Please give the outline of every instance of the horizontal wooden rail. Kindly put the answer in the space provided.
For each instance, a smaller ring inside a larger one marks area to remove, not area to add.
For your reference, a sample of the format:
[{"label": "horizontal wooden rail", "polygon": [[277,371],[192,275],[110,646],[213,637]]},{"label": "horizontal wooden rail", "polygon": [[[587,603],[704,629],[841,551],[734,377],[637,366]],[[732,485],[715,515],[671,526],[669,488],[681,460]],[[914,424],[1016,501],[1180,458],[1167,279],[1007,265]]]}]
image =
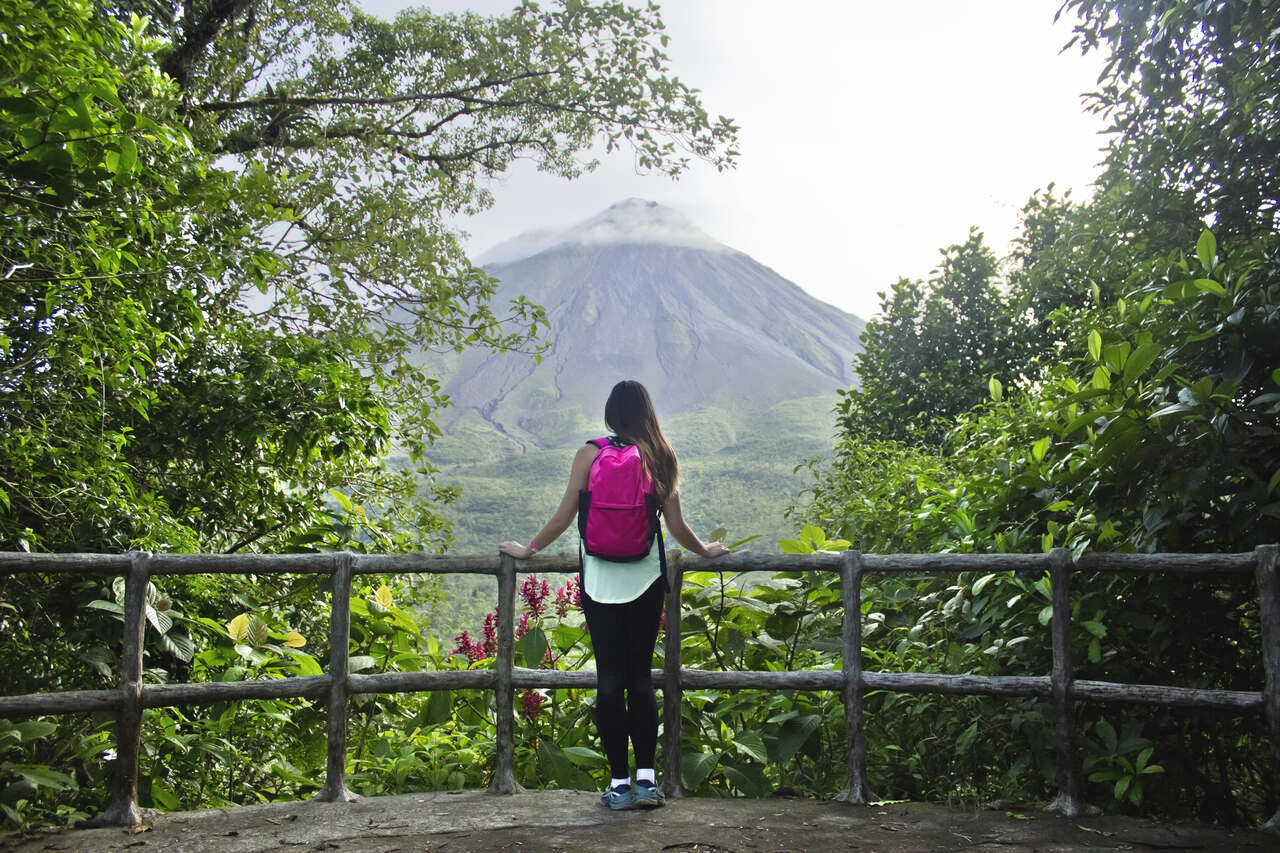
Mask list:
[{"label": "horizontal wooden rail", "polygon": [[[1268,545],[1244,554],[1086,554],[1073,563],[1062,548],[1046,554],[863,554],[852,552],[793,555],[731,554],[713,561],[672,553],[670,560],[673,582],[689,572],[840,572],[845,613],[843,668],[790,671],[707,671],[680,666],[680,583],[674,582],[667,599],[666,667],[652,672],[655,685],[664,691],[664,786],[669,796],[680,796],[680,705],[684,690],[790,690],[841,691],[849,734],[848,784],[837,799],[862,804],[874,799],[866,784],[862,700],[869,691],[1052,699],[1058,740],[1059,794],[1051,808],[1071,816],[1081,813],[1073,709],[1080,700],[1264,715],[1273,759],[1273,783],[1280,792],[1280,583],[1277,579],[1277,546]],[[258,699],[327,698],[329,717],[326,780],[318,799],[343,800],[355,797],[345,786],[346,712],[349,695],[492,689],[497,707],[497,756],[492,791],[508,793],[519,789],[513,771],[515,689],[596,688],[596,672],[529,669],[513,666],[516,574],[577,572],[576,554],[540,554],[527,561],[481,556],[326,554],[227,555],[134,553],[125,555],[0,553],[0,574],[37,572],[125,576],[126,618],[119,688],[0,696],[0,718],[110,710],[118,713],[116,774],[111,803],[100,822],[129,825],[138,821],[136,782],[142,709]],[[1069,642],[1069,577],[1078,572],[1164,573],[1257,580],[1261,605],[1265,683],[1262,691],[1234,691],[1074,680]],[[221,574],[326,574],[333,579],[329,674],[248,681],[158,684],[141,683],[145,590],[152,575]],[[861,583],[865,572],[917,574],[1006,571],[1048,574],[1051,578],[1053,671],[1049,676],[996,676],[965,674],[879,672],[862,669]],[[499,589],[498,653],[492,668],[367,674],[349,673],[350,591],[354,575],[462,573],[495,575]],[[1264,827],[1280,832],[1279,811]]]},{"label": "horizontal wooden rail", "polygon": [[[151,576],[198,574],[331,574],[333,554],[155,554],[151,556]],[[1138,554],[1094,553],[1082,555],[1075,563],[1073,571],[1253,576],[1256,563],[1255,552],[1223,554]],[[972,571],[991,572],[1014,571],[1048,572],[1051,564],[1049,554],[863,554],[864,572],[926,574]],[[389,574],[499,574],[498,560],[492,557],[413,554],[395,555],[352,555],[352,575]],[[841,555],[833,552],[797,555],[766,555],[744,552],[710,560],[682,554],[678,556],[684,572],[820,571],[839,572]],[[125,576],[129,570],[128,556],[97,554],[44,554],[0,552],[0,574],[31,573],[63,573]],[[517,563],[515,571],[520,574],[576,573],[579,565],[576,553],[543,553]]]},{"label": "horizontal wooden rail", "polygon": [[[256,699],[317,698],[326,695],[332,682],[329,675],[262,680],[144,685],[141,702],[144,708],[170,707]],[[990,676],[929,673],[898,673],[863,670],[863,690],[918,694],[930,693],[1003,697],[1051,697],[1051,678],[1044,676]],[[1220,711],[1255,712],[1263,709],[1264,695],[1257,691],[1230,691],[1078,680],[1073,683],[1073,697],[1078,700],[1138,704]],[[804,690],[817,691],[842,689],[842,673],[833,670],[765,671],[711,671],[681,667],[681,684],[692,689]],[[493,690],[497,677],[492,669],[351,674],[348,679],[349,694],[390,694],[428,692],[436,690]],[[122,701],[116,690],[35,693],[0,697],[0,718],[116,710]],[[524,689],[596,689],[596,672],[513,668],[513,687]],[[666,671],[655,669],[651,673],[656,689],[665,689]]]}]

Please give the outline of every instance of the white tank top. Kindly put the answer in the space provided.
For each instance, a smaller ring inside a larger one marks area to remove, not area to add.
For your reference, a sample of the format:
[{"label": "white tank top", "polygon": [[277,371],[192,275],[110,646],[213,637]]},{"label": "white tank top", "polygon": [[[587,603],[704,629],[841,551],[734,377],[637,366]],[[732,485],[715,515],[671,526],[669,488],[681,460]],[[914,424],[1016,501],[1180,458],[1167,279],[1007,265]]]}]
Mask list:
[{"label": "white tank top", "polygon": [[611,561],[588,554],[583,554],[583,566],[585,574],[585,591],[595,602],[611,604],[627,603],[640,597],[660,575],[659,543],[656,538],[649,554],[641,560],[630,562],[619,562]]}]

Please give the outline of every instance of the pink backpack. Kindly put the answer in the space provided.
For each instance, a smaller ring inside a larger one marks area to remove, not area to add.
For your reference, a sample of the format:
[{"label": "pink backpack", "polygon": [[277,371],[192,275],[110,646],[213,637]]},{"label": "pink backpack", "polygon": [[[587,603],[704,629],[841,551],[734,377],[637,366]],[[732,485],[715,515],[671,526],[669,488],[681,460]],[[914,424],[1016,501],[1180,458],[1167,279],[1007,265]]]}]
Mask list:
[{"label": "pink backpack", "polygon": [[583,549],[587,554],[618,562],[633,562],[646,558],[657,538],[663,563],[666,555],[661,552],[663,542],[659,521],[660,507],[637,446],[624,444],[611,436],[588,441],[599,449],[590,468],[587,488],[579,493],[578,525]]}]

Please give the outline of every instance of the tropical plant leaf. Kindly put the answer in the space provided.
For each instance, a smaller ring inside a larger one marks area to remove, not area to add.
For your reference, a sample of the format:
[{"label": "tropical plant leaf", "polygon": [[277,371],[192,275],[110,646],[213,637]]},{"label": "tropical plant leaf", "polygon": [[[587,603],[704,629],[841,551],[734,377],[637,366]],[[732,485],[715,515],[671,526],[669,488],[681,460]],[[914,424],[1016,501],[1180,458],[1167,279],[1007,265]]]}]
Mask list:
[{"label": "tropical plant leaf", "polygon": [[527,668],[538,668],[542,665],[549,647],[546,636],[541,627],[534,625],[516,645]]},{"label": "tropical plant leaf", "polygon": [[720,757],[718,753],[700,752],[685,752],[682,757],[681,770],[684,787],[690,792],[696,792],[716,768]]},{"label": "tropical plant leaf", "polygon": [[796,754],[821,726],[822,722],[822,715],[812,714],[792,718],[785,721],[779,730],[778,741],[778,758],[784,761],[789,759]]},{"label": "tropical plant leaf", "polygon": [[250,617],[248,613],[242,613],[231,620],[226,626],[227,632],[231,639],[239,643],[243,643],[247,640]]}]

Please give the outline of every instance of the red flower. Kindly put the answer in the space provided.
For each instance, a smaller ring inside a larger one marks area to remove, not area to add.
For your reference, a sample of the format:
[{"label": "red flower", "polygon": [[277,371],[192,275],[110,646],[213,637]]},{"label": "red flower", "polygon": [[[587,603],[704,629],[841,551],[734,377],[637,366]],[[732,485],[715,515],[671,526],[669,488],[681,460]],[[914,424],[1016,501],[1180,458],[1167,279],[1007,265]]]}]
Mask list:
[{"label": "red flower", "polygon": [[530,610],[537,616],[541,616],[545,607],[545,602],[550,594],[549,583],[544,579],[540,581],[535,575],[531,575],[521,584],[520,595],[526,606]]},{"label": "red flower", "polygon": [[581,609],[581,592],[576,575],[568,579],[563,587],[557,588],[555,598],[555,612],[560,617],[564,617],[570,608]]},{"label": "red flower", "polygon": [[527,720],[532,721],[542,714],[545,697],[539,692],[532,690],[526,690],[521,697],[521,713]]},{"label": "red flower", "polygon": [[471,639],[467,631],[464,630],[454,638],[457,645],[451,654],[462,654],[467,656],[470,661],[474,662],[485,659],[487,655],[482,647]]},{"label": "red flower", "polygon": [[483,625],[484,637],[482,648],[486,657],[492,655],[496,654],[497,644],[495,633],[496,631],[496,618],[495,613],[489,612],[485,617]]}]

